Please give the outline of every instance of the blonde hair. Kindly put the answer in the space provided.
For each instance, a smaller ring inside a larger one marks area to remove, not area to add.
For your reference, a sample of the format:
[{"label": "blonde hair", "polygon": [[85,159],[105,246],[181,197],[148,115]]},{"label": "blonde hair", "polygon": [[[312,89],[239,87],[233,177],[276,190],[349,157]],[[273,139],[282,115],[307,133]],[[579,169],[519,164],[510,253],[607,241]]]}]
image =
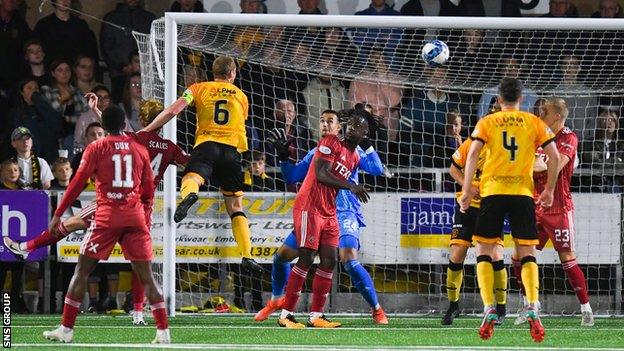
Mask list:
[{"label": "blonde hair", "polygon": [[236,65],[235,60],[230,57],[224,56],[220,56],[215,59],[212,65],[213,76],[214,78],[225,79],[229,76],[230,72],[235,71],[236,69]]},{"label": "blonde hair", "polygon": [[545,101],[545,107],[551,106],[556,113],[560,115],[563,119],[567,118],[569,114],[569,110],[568,109],[567,104],[564,99],[555,97],[551,98],[550,98]]},{"label": "blonde hair", "polygon": [[154,99],[149,99],[141,102],[139,110],[139,119],[143,127],[145,127],[151,123],[154,119],[159,114],[164,110],[164,106],[161,102]]},{"label": "blonde hair", "polygon": [[456,119],[459,118],[461,122],[462,121],[462,117],[459,111],[455,109],[451,109],[453,110],[448,111],[446,115],[446,123],[447,125],[451,125],[455,123]]}]

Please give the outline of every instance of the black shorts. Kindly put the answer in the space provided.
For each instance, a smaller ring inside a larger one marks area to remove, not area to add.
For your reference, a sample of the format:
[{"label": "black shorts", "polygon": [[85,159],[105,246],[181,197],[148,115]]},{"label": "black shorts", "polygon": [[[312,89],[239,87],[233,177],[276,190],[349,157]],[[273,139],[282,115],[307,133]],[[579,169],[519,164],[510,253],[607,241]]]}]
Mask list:
[{"label": "black shorts", "polygon": [[469,207],[466,213],[462,213],[459,208],[459,206],[456,206],[454,216],[454,220],[451,235],[450,245],[462,245],[460,246],[470,247],[472,243],[472,237],[475,232],[477,219],[479,212],[479,208],[473,207]]},{"label": "black shorts", "polygon": [[235,147],[228,145],[210,141],[207,141],[195,147],[191,153],[190,160],[185,169],[184,174],[191,172],[199,174],[206,180],[213,179],[213,175],[219,184],[224,195],[231,196],[238,196],[242,195],[243,183],[243,171],[241,155]]},{"label": "black shorts", "polygon": [[534,203],[532,197],[519,195],[493,195],[482,198],[480,211],[478,217],[474,239],[484,243],[497,243],[502,244],[502,232],[505,216],[508,215],[513,239],[519,244],[524,245],[538,245],[538,239],[536,225]]}]

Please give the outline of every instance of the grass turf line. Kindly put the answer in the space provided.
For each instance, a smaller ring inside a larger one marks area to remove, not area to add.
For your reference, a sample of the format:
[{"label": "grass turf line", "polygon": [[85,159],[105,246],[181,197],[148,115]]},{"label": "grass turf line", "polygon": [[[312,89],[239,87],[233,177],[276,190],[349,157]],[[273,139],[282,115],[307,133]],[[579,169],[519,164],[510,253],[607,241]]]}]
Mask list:
[{"label": "grass turf line", "polygon": [[[193,344],[264,345],[325,345],[339,348],[351,346],[372,347],[428,346],[525,347],[548,347],[556,349],[584,348],[613,348],[624,347],[624,334],[617,330],[624,330],[624,318],[597,318],[595,327],[587,328],[580,326],[580,317],[547,317],[543,319],[546,330],[546,340],[538,345],[531,340],[527,325],[513,326],[513,318],[508,318],[504,325],[496,328],[493,338],[488,341],[481,341],[476,333],[481,319],[473,317],[459,317],[451,327],[440,326],[440,318],[420,317],[390,317],[390,326],[374,326],[369,317],[341,319],[339,315],[332,318],[342,322],[346,328],[329,330],[308,329],[302,330],[288,330],[277,328],[275,316],[262,323],[254,322],[249,316],[229,317],[204,315],[192,316],[179,315],[170,321],[173,343]],[[145,344],[151,341],[155,333],[153,321],[149,318],[147,327],[135,327],[131,325],[131,319],[126,317],[107,317],[82,315],[78,317],[73,342],[92,344]],[[59,323],[60,315],[50,316],[12,316],[12,340],[14,344],[49,344],[40,334],[45,330],[49,330]]]}]

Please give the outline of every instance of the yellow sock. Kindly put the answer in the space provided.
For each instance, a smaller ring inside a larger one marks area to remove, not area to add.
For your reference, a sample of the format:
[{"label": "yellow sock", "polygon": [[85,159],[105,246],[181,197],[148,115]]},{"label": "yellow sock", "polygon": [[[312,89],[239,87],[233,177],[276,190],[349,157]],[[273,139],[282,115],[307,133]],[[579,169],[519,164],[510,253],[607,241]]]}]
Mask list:
[{"label": "yellow sock", "polygon": [[183,199],[190,194],[193,193],[197,194],[200,186],[204,181],[202,177],[195,173],[189,173],[183,177],[180,192],[182,200]]},{"label": "yellow sock", "polygon": [[238,212],[231,218],[232,224],[232,229],[233,235],[241,252],[242,257],[251,258],[251,248],[250,231],[248,221],[244,214],[242,212]]},{"label": "yellow sock", "polygon": [[463,265],[450,262],[447,270],[447,279],[446,281],[447,295],[450,302],[454,302],[458,301],[460,296],[460,292],[463,280]]},{"label": "yellow sock", "polygon": [[504,262],[501,260],[493,262],[494,285],[494,289],[495,297],[497,305],[506,304],[508,272],[504,265]]},{"label": "yellow sock", "polygon": [[477,259],[477,279],[481,297],[483,302],[484,306],[494,306],[494,273],[492,264],[490,256],[479,256]]},{"label": "yellow sock", "polygon": [[522,259],[521,276],[522,280],[526,293],[527,302],[531,304],[537,303],[539,298],[538,289],[539,291],[539,275],[538,266],[536,262],[535,257],[531,256],[527,256]]}]

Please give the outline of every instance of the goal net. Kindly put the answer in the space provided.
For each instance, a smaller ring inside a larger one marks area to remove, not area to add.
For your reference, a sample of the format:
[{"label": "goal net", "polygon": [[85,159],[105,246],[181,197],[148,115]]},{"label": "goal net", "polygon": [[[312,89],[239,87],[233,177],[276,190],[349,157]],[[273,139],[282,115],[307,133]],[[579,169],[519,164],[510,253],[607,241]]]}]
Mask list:
[{"label": "goal net", "polygon": [[[621,314],[622,304],[621,194],[624,180],[624,151],[619,126],[624,89],[624,35],[621,21],[528,19],[382,18],[351,16],[314,16],[178,14],[169,18],[171,30],[166,33],[166,18],[155,21],[150,35],[135,34],[140,50],[144,97],[163,99],[169,104],[192,83],[211,79],[211,63],[218,54],[235,57],[239,67],[236,83],[247,95],[251,106],[247,127],[250,149],[263,154],[268,178],[245,176],[254,182],[243,201],[252,231],[253,256],[270,270],[273,254],[293,228],[291,213],[296,187],[284,183],[275,151],[266,140],[267,130],[283,126],[294,140],[288,152],[293,162],[301,159],[319,140],[318,117],[323,110],[351,108],[357,103],[368,103],[381,123],[369,137],[390,172],[380,177],[361,174],[360,180],[372,189],[371,201],[362,208],[367,226],[361,231],[359,259],[372,276],[382,306],[391,313],[436,313],[446,308],[446,273],[449,239],[455,208],[455,186],[448,173],[452,153],[459,144],[452,125],[461,122],[459,137],[466,138],[480,117],[495,109],[496,88],[501,77],[520,77],[526,86],[521,109],[539,114],[541,98],[564,97],[570,110],[566,124],[579,136],[578,164],[573,177],[575,212],[574,246],[579,264],[586,275],[592,308],[599,314]],[[155,230],[155,237],[175,235],[176,254],[162,265],[161,278],[174,280],[168,295],[180,311],[220,311],[220,298],[249,312],[261,307],[271,293],[270,273],[252,277],[239,269],[240,258],[218,190],[212,183],[184,221],[166,232]],[[538,255],[542,309],[553,314],[577,313],[580,308],[551,243]],[[328,311],[368,313],[369,307],[358,293],[343,266],[337,265]],[[471,248],[466,259],[460,306],[466,311],[482,310],[475,275],[475,251]],[[190,153],[194,143],[195,111],[190,107],[164,130]],[[443,67],[426,67],[420,55],[423,44],[433,38],[446,41],[452,55]],[[512,243],[508,234],[505,239],[505,259],[510,275],[508,309],[513,312],[519,304],[519,291],[510,266]],[[173,197],[154,212],[157,216],[176,208]],[[307,310],[309,281],[298,308]],[[246,155],[248,165],[259,163],[260,155]],[[162,217],[154,219],[155,229],[162,228]]]}]

